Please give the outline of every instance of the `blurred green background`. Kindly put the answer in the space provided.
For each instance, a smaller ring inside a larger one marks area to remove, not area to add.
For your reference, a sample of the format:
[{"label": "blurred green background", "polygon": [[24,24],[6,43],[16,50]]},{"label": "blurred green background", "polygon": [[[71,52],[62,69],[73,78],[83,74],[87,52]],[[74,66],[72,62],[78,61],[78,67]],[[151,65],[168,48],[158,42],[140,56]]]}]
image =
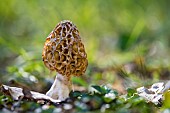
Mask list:
[{"label": "blurred green background", "polygon": [[88,56],[89,65],[85,75],[81,77],[73,77],[73,83],[79,86],[87,87],[92,84],[106,84],[113,85],[118,83],[115,81],[122,81],[121,77],[132,80],[140,84],[142,78],[143,80],[147,78],[148,80],[157,81],[161,79],[166,79],[170,76],[169,72],[170,64],[170,47],[170,13],[169,0],[160,1],[156,0],[143,0],[141,1],[135,0],[59,0],[0,0],[0,77],[1,75],[0,83],[9,84],[20,83],[29,86],[29,88],[38,91],[45,92],[49,88],[55,74],[54,72],[51,73],[44,65],[42,61],[41,55],[44,43],[47,36],[60,21],[65,20],[71,20],[78,28]]}]

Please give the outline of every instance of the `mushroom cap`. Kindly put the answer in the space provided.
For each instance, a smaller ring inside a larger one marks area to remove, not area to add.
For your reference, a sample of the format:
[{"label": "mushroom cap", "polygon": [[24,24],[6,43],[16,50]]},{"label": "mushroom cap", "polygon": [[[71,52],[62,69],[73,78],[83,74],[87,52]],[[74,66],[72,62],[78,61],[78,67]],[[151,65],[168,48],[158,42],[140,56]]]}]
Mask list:
[{"label": "mushroom cap", "polygon": [[42,58],[44,63],[46,67],[52,71],[56,71],[61,74],[64,75],[70,76],[71,75],[79,76],[85,73],[88,64],[87,55],[85,49],[80,37],[79,32],[77,28],[71,21],[65,20],[59,23],[49,35],[46,39],[43,50],[42,54]]}]

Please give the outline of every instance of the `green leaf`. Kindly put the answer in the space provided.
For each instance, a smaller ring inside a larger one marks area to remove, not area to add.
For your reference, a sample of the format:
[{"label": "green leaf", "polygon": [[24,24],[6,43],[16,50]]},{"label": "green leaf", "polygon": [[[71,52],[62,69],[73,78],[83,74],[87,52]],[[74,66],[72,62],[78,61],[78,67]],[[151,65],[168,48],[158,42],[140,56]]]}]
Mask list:
[{"label": "green leaf", "polygon": [[169,90],[165,92],[164,95],[164,99],[163,104],[164,108],[170,108],[170,90]]},{"label": "green leaf", "polygon": [[76,98],[82,95],[80,91],[71,91],[69,95],[71,98]]},{"label": "green leaf", "polygon": [[127,91],[127,96],[130,97],[134,95],[135,92],[136,94],[136,90],[131,88],[128,88]]},{"label": "green leaf", "polygon": [[95,85],[91,86],[101,94],[106,94],[107,92],[105,88],[100,86]]}]

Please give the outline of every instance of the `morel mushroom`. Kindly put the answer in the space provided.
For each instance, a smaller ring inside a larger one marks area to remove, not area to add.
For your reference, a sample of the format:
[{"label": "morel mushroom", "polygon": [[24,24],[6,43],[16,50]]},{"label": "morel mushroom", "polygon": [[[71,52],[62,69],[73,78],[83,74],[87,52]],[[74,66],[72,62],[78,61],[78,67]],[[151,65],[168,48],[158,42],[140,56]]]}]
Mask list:
[{"label": "morel mushroom", "polygon": [[85,51],[84,46],[81,40],[78,29],[77,28],[73,23],[67,20],[60,22],[49,35],[46,39],[46,42],[45,42],[43,51],[42,56],[45,66],[52,71],[56,71],[57,73],[56,77],[53,84],[50,89],[46,94],[47,95],[54,99],[64,100],[69,97],[69,94],[72,88],[71,77],[72,75],[77,76],[83,75],[85,72],[88,64],[87,55]]}]

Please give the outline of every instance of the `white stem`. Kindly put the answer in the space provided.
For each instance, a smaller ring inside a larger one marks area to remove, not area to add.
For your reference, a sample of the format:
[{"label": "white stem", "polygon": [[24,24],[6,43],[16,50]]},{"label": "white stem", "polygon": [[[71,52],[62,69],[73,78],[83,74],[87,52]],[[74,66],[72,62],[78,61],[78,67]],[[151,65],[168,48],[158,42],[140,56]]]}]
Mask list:
[{"label": "white stem", "polygon": [[52,85],[50,89],[46,94],[48,96],[54,99],[58,99],[62,101],[69,97],[69,94],[71,90],[72,86],[70,79],[70,77],[67,77],[65,74],[65,76],[58,73],[56,76],[56,77],[53,84]]}]

